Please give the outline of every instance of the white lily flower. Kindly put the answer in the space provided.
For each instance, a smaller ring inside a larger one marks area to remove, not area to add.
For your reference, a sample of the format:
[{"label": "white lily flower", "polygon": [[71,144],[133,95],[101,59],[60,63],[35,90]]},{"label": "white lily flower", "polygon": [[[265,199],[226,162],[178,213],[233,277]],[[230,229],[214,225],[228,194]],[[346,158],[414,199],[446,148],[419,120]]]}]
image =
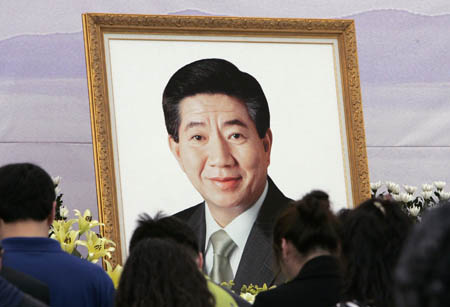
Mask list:
[{"label": "white lily flower", "polygon": [[394,194],[399,194],[400,192],[400,186],[397,184],[393,182],[388,181],[387,183],[386,181],[386,185],[388,189],[388,191],[392,192]]},{"label": "white lily flower", "polygon": [[428,184],[424,184],[422,185],[422,189],[424,192],[428,192],[433,190],[433,185]]},{"label": "white lily flower", "polygon": [[69,211],[64,205],[61,205],[60,208],[60,216],[64,218],[67,218],[68,217]]},{"label": "white lily flower", "polygon": [[416,206],[415,206],[408,208],[408,210],[411,215],[415,217],[419,215],[418,214],[420,213],[420,207]]},{"label": "white lily flower", "polygon": [[440,194],[440,200],[441,200],[445,201],[450,199],[450,192],[446,192],[442,191]]},{"label": "white lily flower", "polygon": [[376,191],[382,186],[382,182],[381,181],[377,181],[379,182],[370,183],[370,187],[372,191]]},{"label": "white lily flower", "polygon": [[59,176],[55,176],[57,177],[52,177],[53,182],[54,186],[58,186],[61,180],[61,177]]},{"label": "white lily flower", "polygon": [[405,191],[410,194],[414,194],[417,189],[417,187],[413,186],[405,185],[403,186]]},{"label": "white lily flower", "polygon": [[436,181],[432,183],[434,184],[434,185],[438,190],[442,190],[445,187],[446,183],[447,182],[441,181]]},{"label": "white lily flower", "polygon": [[422,195],[424,199],[428,200],[431,199],[431,198],[433,194],[433,192],[431,191],[423,191]]}]

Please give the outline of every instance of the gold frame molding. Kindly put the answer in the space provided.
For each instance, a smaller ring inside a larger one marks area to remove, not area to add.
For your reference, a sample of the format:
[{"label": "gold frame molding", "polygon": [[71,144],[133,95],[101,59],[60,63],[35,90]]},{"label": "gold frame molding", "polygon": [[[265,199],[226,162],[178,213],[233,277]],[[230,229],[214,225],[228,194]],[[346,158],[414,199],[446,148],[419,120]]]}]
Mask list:
[{"label": "gold frame molding", "polygon": [[104,33],[151,33],[181,35],[210,35],[217,36],[230,35],[289,37],[315,37],[334,38],[338,40],[343,100],[344,104],[349,162],[353,201],[355,205],[370,197],[370,188],[364,126],[359,77],[355,28],[353,20],[309,19],[261,18],[185,16],[102,14],[90,14],[83,14],[83,24],[90,105],[91,120],[99,218],[104,225],[101,230],[101,234],[117,242],[117,248],[111,261],[114,265],[122,262],[122,256],[117,199],[112,140],[105,57],[104,40]]}]

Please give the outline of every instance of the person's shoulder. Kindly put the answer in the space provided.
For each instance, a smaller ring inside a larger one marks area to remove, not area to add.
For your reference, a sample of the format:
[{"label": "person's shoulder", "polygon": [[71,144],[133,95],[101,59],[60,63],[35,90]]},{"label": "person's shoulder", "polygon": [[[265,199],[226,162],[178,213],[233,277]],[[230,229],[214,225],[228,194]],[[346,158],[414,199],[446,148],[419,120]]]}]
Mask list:
[{"label": "person's shoulder", "polygon": [[196,205],[183,210],[173,215],[173,216],[182,220],[187,220],[193,216],[193,215],[201,212],[204,207],[204,202],[203,202]]},{"label": "person's shoulder", "polygon": [[270,177],[268,177],[268,184],[269,182],[268,192],[261,209],[261,214],[265,215],[272,216],[272,218],[276,217],[279,213],[289,206],[292,200],[284,195],[282,191],[278,188]]},{"label": "person's shoulder", "polygon": [[61,255],[61,261],[58,265],[64,265],[72,271],[76,273],[80,278],[84,277],[87,279],[94,281],[106,281],[107,283],[112,282],[108,275],[107,275],[105,271],[100,265],[90,262],[85,259],[82,259],[64,252]]},{"label": "person's shoulder", "polygon": [[215,306],[218,307],[224,306],[231,307],[237,307],[239,306],[235,300],[230,293],[229,293],[224,289],[207,278],[207,285],[210,292],[214,297],[215,299]]},{"label": "person's shoulder", "polygon": [[101,266],[97,264],[92,263],[84,259],[81,259],[71,255],[67,255],[71,257],[69,266],[71,264],[73,273],[72,277],[73,279],[94,291],[97,295],[98,302],[99,306],[112,306],[115,292],[114,285],[112,280]]},{"label": "person's shoulder", "polygon": [[280,292],[280,287],[282,286],[277,286],[279,287],[270,290],[261,292],[256,295],[255,300],[253,306],[259,307],[272,306],[282,305],[282,302],[278,300],[279,296],[278,297],[278,292]]},{"label": "person's shoulder", "polygon": [[3,266],[0,273],[0,276],[4,277],[6,280],[15,286],[20,290],[27,294],[29,294],[38,299],[46,303],[49,303],[50,299],[49,289],[48,285],[41,281],[29,275],[6,266]]}]

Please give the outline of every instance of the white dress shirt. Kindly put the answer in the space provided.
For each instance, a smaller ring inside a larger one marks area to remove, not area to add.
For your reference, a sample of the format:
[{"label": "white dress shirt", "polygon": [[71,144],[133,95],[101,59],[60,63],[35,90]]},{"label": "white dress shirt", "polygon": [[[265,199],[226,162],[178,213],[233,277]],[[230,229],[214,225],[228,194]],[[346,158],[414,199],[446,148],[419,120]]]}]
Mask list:
[{"label": "white dress shirt", "polygon": [[268,183],[266,180],[266,184],[262,194],[254,204],[230,222],[227,226],[223,228],[216,222],[211,213],[207,204],[205,206],[205,219],[206,225],[205,248],[205,270],[208,275],[210,275],[213,264],[213,248],[210,239],[211,235],[222,228],[227,233],[237,246],[233,251],[230,257],[230,263],[234,277],[237,271],[243,252],[246,243],[251,230],[266,196],[268,191]]}]

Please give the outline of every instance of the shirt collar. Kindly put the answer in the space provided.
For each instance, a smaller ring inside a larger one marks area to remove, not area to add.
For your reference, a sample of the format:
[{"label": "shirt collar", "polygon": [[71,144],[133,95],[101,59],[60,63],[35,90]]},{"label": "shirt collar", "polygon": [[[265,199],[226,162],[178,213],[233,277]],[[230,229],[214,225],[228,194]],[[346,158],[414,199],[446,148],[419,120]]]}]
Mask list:
[{"label": "shirt collar", "polygon": [[12,237],[10,238],[6,238],[1,241],[3,248],[7,251],[61,251],[60,243],[53,239],[41,237]]},{"label": "shirt collar", "polygon": [[255,222],[260,209],[266,197],[268,190],[268,182],[266,181],[265,187],[262,193],[256,202],[245,211],[238,216],[234,219],[224,228],[217,224],[212,215],[207,204],[205,202],[205,218],[206,226],[205,249],[207,248],[209,241],[210,236],[215,232],[220,229],[224,229],[241,251],[244,247],[254,223]]}]

